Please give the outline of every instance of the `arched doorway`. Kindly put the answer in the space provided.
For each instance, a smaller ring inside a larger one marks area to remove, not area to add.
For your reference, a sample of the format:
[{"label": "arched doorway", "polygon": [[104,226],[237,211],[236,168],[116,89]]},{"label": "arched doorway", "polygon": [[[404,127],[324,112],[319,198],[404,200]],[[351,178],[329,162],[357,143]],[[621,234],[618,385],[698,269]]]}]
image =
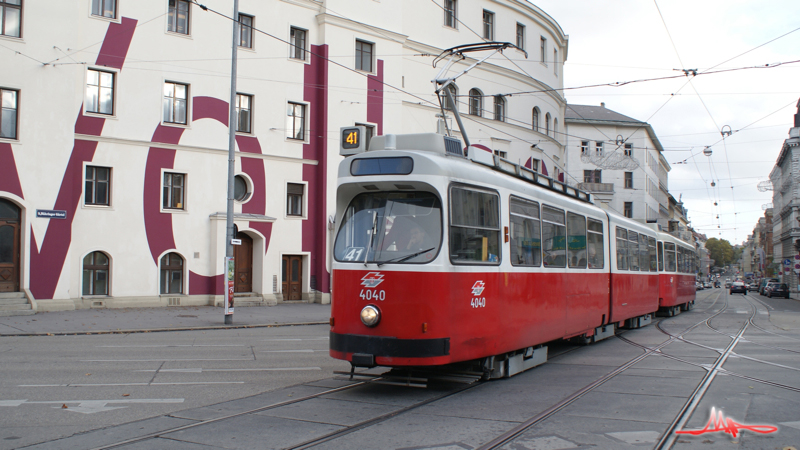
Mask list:
[{"label": "arched doorway", "polygon": [[0,199],[0,292],[19,292],[20,288],[19,284],[20,264],[20,219],[21,213],[20,208],[8,200]]},{"label": "arched doorway", "polygon": [[241,245],[234,245],[234,262],[235,266],[234,289],[234,293],[247,293],[253,291],[252,275],[253,261],[253,239],[244,233],[239,232],[237,227],[235,230],[235,239],[241,240]]}]

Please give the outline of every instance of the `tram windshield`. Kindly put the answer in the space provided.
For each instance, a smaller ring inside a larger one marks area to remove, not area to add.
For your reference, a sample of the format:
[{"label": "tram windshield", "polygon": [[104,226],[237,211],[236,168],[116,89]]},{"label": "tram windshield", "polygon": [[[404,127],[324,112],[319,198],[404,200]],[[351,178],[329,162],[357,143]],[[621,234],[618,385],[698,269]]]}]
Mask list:
[{"label": "tram windshield", "polygon": [[360,194],[353,199],[344,214],[344,218],[334,245],[334,257],[337,261],[371,263],[428,263],[438,253],[441,242],[441,202],[435,195],[427,192],[381,192]]}]

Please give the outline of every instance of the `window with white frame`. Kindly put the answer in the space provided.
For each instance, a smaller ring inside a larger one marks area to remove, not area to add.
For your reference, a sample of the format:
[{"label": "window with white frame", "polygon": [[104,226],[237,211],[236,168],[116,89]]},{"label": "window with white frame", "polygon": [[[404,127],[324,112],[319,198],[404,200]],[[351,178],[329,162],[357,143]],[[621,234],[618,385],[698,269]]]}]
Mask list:
[{"label": "window with white frame", "polygon": [[[444,89],[440,93],[440,100],[445,110],[453,110],[453,106],[448,98],[448,96]],[[458,95],[457,90],[457,86],[454,84],[449,84],[445,89],[449,92],[455,105],[456,109],[458,108],[458,102],[457,97]]]},{"label": "window with white frame", "polygon": [[85,170],[84,191],[84,205],[109,206],[110,202],[111,176],[111,168],[107,167],[91,166],[87,165]]},{"label": "window with white frame", "polygon": [[18,109],[18,103],[19,91],[4,88],[0,88],[0,138],[17,139]]},{"label": "window with white frame", "polygon": [[21,0],[0,0],[0,35],[19,38],[21,35],[21,15],[22,7]]},{"label": "window with white frame", "polygon": [[595,150],[596,156],[601,157],[603,156],[603,151],[604,143],[601,141],[596,141],[595,144]]},{"label": "window with white frame", "polygon": [[624,146],[624,155],[630,157],[632,157],[633,151],[633,144],[631,143],[625,143]]},{"label": "window with white frame", "polygon": [[623,215],[628,218],[632,218],[633,216],[633,202],[624,202],[624,208]]},{"label": "window with white frame", "polygon": [[252,101],[253,97],[250,95],[236,93],[236,132],[251,133],[252,131]]},{"label": "window with white frame", "polygon": [[114,85],[115,73],[89,69],[87,72],[87,79],[85,103],[85,108],[86,112],[109,115],[114,115]]},{"label": "window with white frame", "polygon": [[506,104],[505,100],[502,95],[494,96],[494,120],[505,121],[506,117]]},{"label": "window with white frame", "polygon": [[117,0],[92,0],[92,9],[91,14],[97,16],[115,19],[116,15]]},{"label": "window with white frame", "polygon": [[624,172],[624,188],[627,189],[633,189],[633,172]]},{"label": "window with white frame", "polygon": [[444,25],[452,28],[456,28],[457,24],[457,0],[444,0]]},{"label": "window with white frame", "polygon": [[96,251],[85,256],[83,260],[83,278],[82,295],[108,295],[109,291],[109,260],[108,255],[100,251]]},{"label": "window with white frame", "polygon": [[483,9],[483,37],[488,40],[494,40],[494,13]]},{"label": "window with white frame", "polygon": [[525,50],[525,26],[517,22],[516,27],[516,46],[520,49]]},{"label": "window with white frame", "polygon": [[581,155],[588,155],[589,151],[589,141],[581,141],[580,147]]},{"label": "window with white frame", "polygon": [[550,125],[551,117],[550,113],[546,113],[545,118],[545,134],[549,136],[550,134]]},{"label": "window with white frame", "polygon": [[356,69],[361,71],[372,72],[373,70],[373,62],[374,44],[364,41],[356,40],[355,54],[356,62]]},{"label": "window with white frame", "polygon": [[306,57],[307,30],[295,27],[290,27],[290,58],[305,61]]},{"label": "window with white frame", "polygon": [[164,172],[163,185],[162,205],[163,209],[176,210],[185,210],[186,174],[178,173]]},{"label": "window with white frame", "polygon": [[187,124],[188,99],[189,85],[167,81],[164,83],[163,96],[163,122],[177,124]]},{"label": "window with white frame", "polygon": [[306,105],[304,104],[289,102],[287,106],[286,127],[286,138],[296,140],[304,140],[305,136],[305,127]]},{"label": "window with white frame", "polygon": [[286,214],[289,216],[303,216],[303,206],[305,185],[297,183],[287,183],[287,205]]},{"label": "window with white frame", "polygon": [[553,71],[555,76],[557,77],[558,75],[558,51],[554,48],[553,55]]},{"label": "window with white frame", "polygon": [[168,31],[181,34],[189,34],[190,5],[192,4],[187,0],[168,0]]},{"label": "window with white frame", "polygon": [[469,91],[469,114],[477,116],[482,116],[482,103],[483,95],[481,91],[474,88]]},{"label": "window with white frame", "polygon": [[540,61],[541,63],[546,65],[547,61],[546,60],[546,53],[547,39],[541,35],[540,40]]},{"label": "window with white frame", "polygon": [[534,107],[532,111],[532,130],[538,132],[539,130],[540,124],[539,126],[540,118],[540,111],[538,107]]},{"label": "window with white frame", "polygon": [[240,24],[239,33],[239,47],[248,48],[253,48],[253,37],[254,17],[249,15],[239,14],[239,20]]},{"label": "window with white frame", "polygon": [[507,151],[495,150],[494,151],[493,153],[501,158],[506,159],[507,159]]},{"label": "window with white frame", "polygon": [[168,253],[160,259],[160,294],[183,294],[183,289],[184,262],[182,257],[176,253]]}]

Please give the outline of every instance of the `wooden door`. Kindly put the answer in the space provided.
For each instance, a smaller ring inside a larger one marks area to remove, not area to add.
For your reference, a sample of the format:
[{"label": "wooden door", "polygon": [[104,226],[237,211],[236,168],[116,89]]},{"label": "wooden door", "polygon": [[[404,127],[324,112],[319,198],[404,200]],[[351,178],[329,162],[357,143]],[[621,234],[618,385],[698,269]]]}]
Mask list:
[{"label": "wooden door", "polygon": [[282,292],[285,300],[301,300],[302,288],[302,256],[290,255],[284,255],[282,262]]},{"label": "wooden door", "polygon": [[252,292],[252,282],[253,240],[247,235],[243,233],[237,232],[235,238],[241,240],[241,245],[234,245],[234,262],[235,266],[234,289],[236,293]]},{"label": "wooden door", "polygon": [[0,292],[19,292],[20,288],[19,284],[20,262],[20,210],[17,206],[10,202],[5,200],[0,200]]}]

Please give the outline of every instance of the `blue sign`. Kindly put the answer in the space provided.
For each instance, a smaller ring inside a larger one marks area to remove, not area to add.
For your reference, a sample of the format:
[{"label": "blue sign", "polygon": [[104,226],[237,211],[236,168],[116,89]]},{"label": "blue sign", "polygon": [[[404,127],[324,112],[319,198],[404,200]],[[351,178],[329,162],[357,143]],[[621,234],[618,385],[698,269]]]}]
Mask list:
[{"label": "blue sign", "polygon": [[61,210],[40,210],[36,209],[36,216],[40,218],[59,219],[67,219],[67,211]]},{"label": "blue sign", "polygon": [[788,266],[789,266],[793,263],[792,262],[790,259],[787,259],[783,260],[783,265]]}]

